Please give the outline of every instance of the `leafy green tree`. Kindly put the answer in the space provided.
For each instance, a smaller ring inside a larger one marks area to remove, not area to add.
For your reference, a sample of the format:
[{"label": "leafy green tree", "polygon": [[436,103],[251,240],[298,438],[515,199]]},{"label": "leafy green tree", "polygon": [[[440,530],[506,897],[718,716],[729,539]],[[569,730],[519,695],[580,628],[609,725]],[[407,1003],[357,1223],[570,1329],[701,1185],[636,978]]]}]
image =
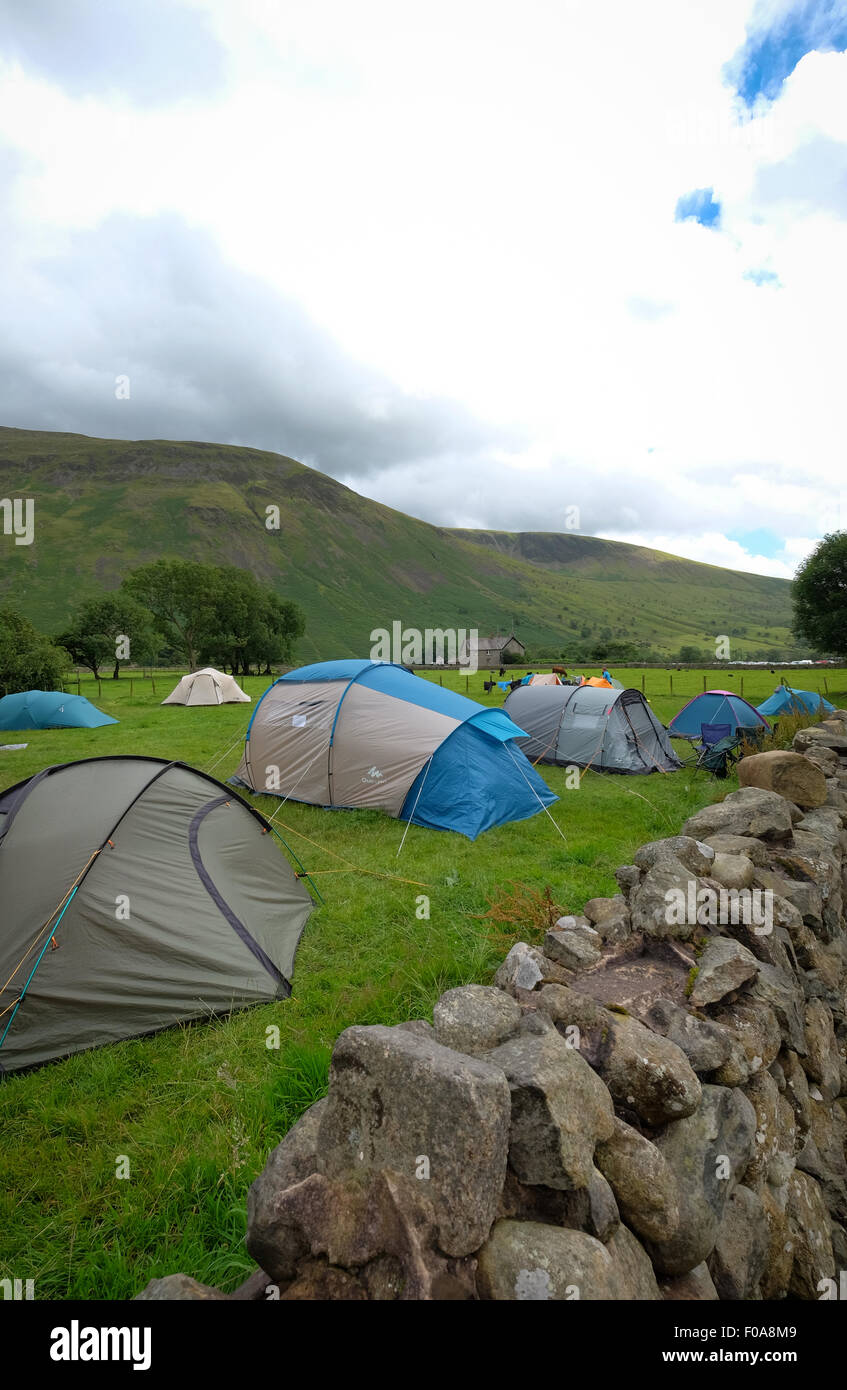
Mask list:
[{"label": "leafy green tree", "polygon": [[839,531],[825,536],[813,552],[799,567],[793,585],[794,631],[797,636],[822,652],[832,653],[840,657],[847,655],[847,532]]},{"label": "leafy green tree", "polygon": [[166,643],[183,655],[191,670],[197,667],[201,645],[209,632],[215,609],[216,596],[219,586],[218,567],[192,561],[160,559],[132,570],[123,581],[122,592],[145,607],[162,633]]},{"label": "leafy green tree", "polygon": [[162,641],[148,610],[127,594],[120,592],[86,600],[79,608],[69,628],[57,638],[69,652],[75,663],[88,667],[97,679],[101,666],[113,662],[113,679],[118,679],[122,662],[153,662]]},{"label": "leafy green tree", "polygon": [[30,689],[60,689],[69,660],[68,654],[44,635],[38,632],[31,623],[11,607],[2,607],[0,611],[0,697]]},{"label": "leafy green tree", "polygon": [[688,664],[698,664],[702,662],[703,658],[703,653],[697,648],[692,645],[685,645],[680,648],[679,657],[680,662]]},{"label": "leafy green tree", "polygon": [[300,608],[259,583],[250,572],[231,566],[204,565],[194,561],[160,560],[133,570],[124,581],[122,591],[145,606],[163,635],[165,643],[183,655],[192,670],[204,660],[232,668],[233,674],[248,674],[252,664],[268,669],[271,661],[289,661],[297,639],[306,628]]},{"label": "leafy green tree", "polygon": [[295,643],[305,630],[305,622],[301,611],[295,603],[282,599],[271,590],[259,584],[251,573],[233,567],[219,567],[214,604],[207,630],[201,644],[201,659],[229,666],[234,674],[249,674],[252,665],[269,672],[272,661],[289,661],[293,655]]}]

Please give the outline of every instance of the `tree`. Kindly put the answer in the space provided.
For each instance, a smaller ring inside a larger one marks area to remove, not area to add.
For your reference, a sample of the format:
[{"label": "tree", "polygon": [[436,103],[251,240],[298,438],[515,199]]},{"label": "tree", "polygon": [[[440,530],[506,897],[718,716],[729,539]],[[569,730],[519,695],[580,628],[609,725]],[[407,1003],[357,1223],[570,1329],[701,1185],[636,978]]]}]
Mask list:
[{"label": "tree", "polygon": [[0,696],[32,689],[51,690],[62,687],[63,677],[69,661],[68,654],[47,637],[37,631],[32,624],[11,607],[0,608]]},{"label": "tree", "polygon": [[218,579],[218,568],[192,561],[160,559],[135,569],[127,575],[122,586],[123,593],[144,606],[149,612],[168,644],[183,654],[191,669],[196,669],[201,643],[208,633],[214,610]]},{"label": "tree", "polygon": [[74,662],[91,669],[95,678],[99,678],[99,667],[113,662],[113,679],[118,679],[122,661],[153,661],[163,640],[156,630],[148,610],[128,595],[120,592],[85,601],[78,610],[69,629],[57,638],[70,653]]},{"label": "tree", "polygon": [[192,670],[203,660],[230,667],[234,674],[248,674],[252,663],[269,669],[270,661],[287,661],[292,656],[296,640],[305,631],[305,621],[299,607],[258,583],[251,573],[233,566],[213,566],[191,561],[160,560],[131,571],[124,581],[123,592],[146,606],[167,643],[184,656]]},{"label": "tree", "polygon": [[844,657],[847,653],[847,532],[840,531],[826,535],[813,552],[799,567],[793,585],[794,629],[796,636],[822,651]]},{"label": "tree", "polygon": [[219,567],[215,599],[207,632],[201,643],[202,659],[230,666],[233,674],[249,674],[252,664],[269,673],[271,661],[288,661],[292,657],[295,643],[305,630],[305,622],[301,611],[295,603],[282,599],[271,590],[259,584],[249,572],[233,567]]},{"label": "tree", "polygon": [[703,659],[703,654],[699,649],[691,645],[685,645],[680,648],[679,657],[680,662],[687,664],[699,664]]}]

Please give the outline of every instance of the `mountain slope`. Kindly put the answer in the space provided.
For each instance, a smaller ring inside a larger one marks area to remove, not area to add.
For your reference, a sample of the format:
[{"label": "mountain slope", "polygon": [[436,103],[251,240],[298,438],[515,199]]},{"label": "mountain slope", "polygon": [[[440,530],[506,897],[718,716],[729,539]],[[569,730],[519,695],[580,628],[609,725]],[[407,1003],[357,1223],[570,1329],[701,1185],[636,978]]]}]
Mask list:
[{"label": "mountain slope", "polygon": [[[0,428],[0,498],[31,497],[35,500],[35,540],[29,547],[0,532],[0,600],[12,601],[45,630],[58,630],[76,603],[101,588],[115,588],[131,566],[165,555],[241,565],[304,608],[308,628],[299,650],[304,659],[367,652],[372,630],[398,620],[408,627],[477,627],[482,633],[515,628],[528,646],[544,644],[566,651],[582,633],[632,638],[674,654],[684,642],[711,648],[717,635],[726,633],[738,639],[733,655],[752,655],[789,644],[790,587],[786,581],[720,569],[639,547],[570,534],[463,531],[436,527],[365,498],[324,475],[289,458],[250,448],[190,442],[100,440],[77,435]],[[266,528],[266,507],[280,507],[279,530]]]}]

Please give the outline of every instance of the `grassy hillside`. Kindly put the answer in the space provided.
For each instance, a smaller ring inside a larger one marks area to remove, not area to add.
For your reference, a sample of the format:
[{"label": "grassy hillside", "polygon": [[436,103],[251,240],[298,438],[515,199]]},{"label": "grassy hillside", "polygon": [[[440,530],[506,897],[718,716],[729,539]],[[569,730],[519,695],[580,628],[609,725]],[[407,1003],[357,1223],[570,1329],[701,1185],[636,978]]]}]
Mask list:
[{"label": "grassy hillside", "polygon": [[[408,627],[476,627],[482,632],[515,628],[528,646],[552,644],[566,652],[584,629],[592,636],[629,637],[674,654],[684,642],[711,648],[719,633],[736,638],[732,654],[754,656],[789,645],[789,586],[785,581],[720,569],[638,547],[570,534],[473,532],[435,527],[362,497],[328,477],[283,456],[250,448],[189,442],[100,440],[77,435],[0,428],[0,497],[32,497],[35,502],[35,542],[27,548],[0,534],[0,599],[13,599],[33,621],[49,630],[59,630],[76,602],[103,587],[116,588],[128,567],[163,555],[240,564],[304,607],[308,630],[299,650],[303,660],[364,652],[372,629],[400,620]],[[266,529],[266,507],[280,507],[280,529]]]}]

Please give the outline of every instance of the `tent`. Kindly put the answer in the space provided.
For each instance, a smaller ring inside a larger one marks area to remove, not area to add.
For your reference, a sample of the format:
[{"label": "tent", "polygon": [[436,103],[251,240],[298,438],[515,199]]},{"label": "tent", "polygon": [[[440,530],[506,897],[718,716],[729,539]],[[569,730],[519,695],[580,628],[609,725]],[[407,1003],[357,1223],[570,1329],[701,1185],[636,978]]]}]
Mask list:
[{"label": "tent", "polygon": [[258,701],[246,734],[244,754],[233,781],[252,790],[331,808],[375,808],[415,824],[458,831],[473,839],[489,827],[530,817],[557,799],[530,765],[513,740],[523,734],[502,710],[487,708],[393,663],[362,660],[339,660],[297,668],[278,679]]},{"label": "tent", "polygon": [[822,708],[824,712],[831,712],[836,708],[819,693],[794,689],[781,684],[770,697],[757,707],[759,714],[769,716],[780,715],[817,714]]},{"label": "tent", "polygon": [[232,676],[210,667],[198,670],[183,677],[162,704],[173,704],[197,706],[218,705],[223,703],[250,702],[252,698],[242,690]]},{"label": "tent", "polygon": [[0,983],[0,1072],[32,1066],[95,1046],[156,1031],[171,1025],[289,996],[296,945],[312,908],[310,895],[275,842],[262,815],[213,778],[183,764],[149,757],[122,756],[91,759],[50,767],[0,795]]},{"label": "tent", "polygon": [[25,692],[10,694],[0,699],[0,730],[6,731],[54,728],[93,728],[120,722],[99,710],[84,697],[49,691],[30,690]]},{"label": "tent", "polygon": [[527,740],[522,746],[529,760],[622,773],[645,773],[675,770],[683,766],[674,752],[664,729],[638,690],[604,688],[585,686],[536,689],[522,687],[512,692],[503,707],[527,732]]},{"label": "tent", "polygon": [[525,683],[531,686],[555,686],[561,684],[560,678],[554,673],[538,673],[531,676]]},{"label": "tent", "polygon": [[741,728],[755,727],[770,730],[767,720],[746,700],[733,692],[722,690],[714,690],[702,693],[687,702],[669,724],[668,731],[671,736],[693,739],[700,737],[702,724],[729,724],[733,735]]}]

